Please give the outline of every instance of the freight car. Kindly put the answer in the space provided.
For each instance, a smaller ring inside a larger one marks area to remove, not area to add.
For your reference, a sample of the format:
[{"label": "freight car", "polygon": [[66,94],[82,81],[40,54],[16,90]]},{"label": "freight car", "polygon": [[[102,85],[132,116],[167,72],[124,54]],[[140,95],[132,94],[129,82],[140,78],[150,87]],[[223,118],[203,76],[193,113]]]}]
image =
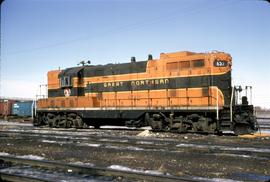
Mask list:
[{"label": "freight car", "polygon": [[21,98],[16,98],[14,97],[10,98],[6,97],[4,98],[0,98],[0,118],[4,118],[5,120],[22,119],[26,119],[33,116],[35,107],[35,101],[29,99]]},{"label": "freight car", "polygon": [[98,128],[102,125],[123,125],[136,127],[151,126],[153,130],[163,131],[219,133],[225,131],[234,131],[236,134],[251,133],[257,130],[256,119],[253,113],[253,106],[248,103],[246,96],[242,97],[242,103],[238,103],[241,87],[233,87],[231,74],[232,68],[232,59],[230,55],[222,52],[202,53],[186,52],[165,53],[161,53],[159,59],[153,59],[150,54],[147,61],[136,62],[135,57],[132,58],[130,63],[99,65],[84,65],[63,70],[54,70],[48,72],[48,98],[38,100],[37,104],[36,117],[34,123],[35,126],[47,125],[51,127],[82,127],[90,125]]},{"label": "freight car", "polygon": [[33,114],[33,110],[35,102],[33,101],[19,101],[15,102],[12,106],[12,115],[22,117],[31,117]]},{"label": "freight car", "polygon": [[12,106],[15,102],[15,100],[0,99],[0,117],[6,117],[11,115],[12,113]]}]

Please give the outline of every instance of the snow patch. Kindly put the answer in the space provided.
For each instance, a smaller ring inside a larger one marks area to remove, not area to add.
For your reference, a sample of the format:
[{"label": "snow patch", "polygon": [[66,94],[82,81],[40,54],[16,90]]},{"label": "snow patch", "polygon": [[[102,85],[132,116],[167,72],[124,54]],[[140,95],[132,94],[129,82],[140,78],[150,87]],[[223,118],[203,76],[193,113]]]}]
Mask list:
[{"label": "snow patch", "polygon": [[21,129],[7,129],[7,131],[18,132],[25,132],[25,130]]},{"label": "snow patch", "polygon": [[82,146],[96,147],[100,147],[101,145],[102,144],[98,144],[86,143],[81,143],[77,145]]},{"label": "snow patch", "polygon": [[99,139],[99,141],[106,142],[117,142],[126,143],[129,141],[127,140],[122,140],[116,139],[118,140],[114,139],[110,139],[102,138],[104,139]]},{"label": "snow patch", "polygon": [[127,148],[127,149],[132,150],[141,151],[145,149],[137,147],[129,146],[125,148]]},{"label": "snow patch", "polygon": [[55,143],[60,145],[67,144],[71,144],[72,142],[61,141],[47,140],[41,140],[41,142],[46,143]]},{"label": "snow patch", "polygon": [[154,142],[146,141],[139,141],[135,143],[138,144],[144,144],[149,145],[154,144]]},{"label": "snow patch", "polygon": [[196,180],[204,182],[242,182],[240,181],[230,179],[220,178],[211,178],[197,177],[192,177],[193,180]]},{"label": "snow patch", "polygon": [[266,153],[270,153],[270,149],[266,148],[260,148],[244,147],[232,147],[216,145],[206,145],[192,144],[183,143],[176,145],[176,147],[191,147],[196,148],[211,149],[215,149],[229,151],[248,151],[253,152]]},{"label": "snow patch", "polygon": [[20,167],[12,167],[1,169],[0,170],[2,172],[10,174],[14,174],[24,176],[31,177],[35,178],[42,179],[45,181],[50,181],[67,182],[71,181],[82,182],[87,182],[91,181],[100,182],[107,181],[106,179],[98,178],[96,179],[91,176],[85,176],[74,174],[75,173],[68,174],[65,172],[61,172],[57,171],[53,172],[45,171],[41,169],[34,169],[28,166],[24,167],[18,166]]},{"label": "snow patch", "polygon": [[130,127],[122,126],[118,126],[104,125],[106,126],[102,126],[99,128],[113,129],[132,129]]},{"label": "snow patch", "polygon": [[41,140],[41,142],[46,143],[57,143],[57,141],[49,140]]},{"label": "snow patch", "polygon": [[263,157],[259,157],[247,155],[241,154],[237,154],[223,153],[213,153],[215,154],[210,154],[208,155],[222,156],[237,157],[247,158],[258,159],[263,160],[267,160],[268,158]]},{"label": "snow patch", "polygon": [[107,145],[109,146],[105,146],[105,148],[115,149],[128,150],[142,151],[145,150],[145,149],[137,147],[132,146],[122,147],[111,145]]},{"label": "snow patch", "polygon": [[[78,140],[89,140],[89,138],[85,137],[73,137],[73,139]],[[68,138],[68,137],[67,136],[67,138]]]},{"label": "snow patch", "polygon": [[99,141],[106,142],[115,142],[115,140],[111,139],[101,138],[103,139],[99,139]]},{"label": "snow patch", "polygon": [[35,160],[44,160],[45,158],[40,156],[32,155],[24,155],[22,156],[18,156],[18,158],[30,159]]},{"label": "snow patch", "polygon": [[18,156],[3,152],[0,152],[0,156],[12,156],[20,158],[29,159],[39,160],[43,160],[46,158],[39,156],[29,154],[31,155],[28,155]]},{"label": "snow patch", "polygon": [[72,164],[83,166],[87,166],[92,167],[95,165],[92,163],[87,163],[78,161],[76,162],[69,163]]},{"label": "snow patch", "polygon": [[13,122],[2,120],[0,120],[0,125],[4,125],[17,126],[33,126],[33,124],[31,123],[25,123]]},{"label": "snow patch", "polygon": [[130,142],[127,140],[116,140],[118,141],[116,142],[125,143]]},{"label": "snow patch", "polygon": [[10,154],[9,153],[1,152],[0,151],[0,156],[9,156]]},{"label": "snow patch", "polygon": [[145,131],[141,132],[138,134],[136,135],[142,137],[147,137],[152,135],[150,134],[149,130],[143,130]]},{"label": "snow patch", "polygon": [[107,168],[123,171],[127,171],[140,173],[144,173],[156,175],[163,175],[164,173],[159,171],[153,170],[145,170],[133,169],[125,166],[117,165],[112,165]]}]

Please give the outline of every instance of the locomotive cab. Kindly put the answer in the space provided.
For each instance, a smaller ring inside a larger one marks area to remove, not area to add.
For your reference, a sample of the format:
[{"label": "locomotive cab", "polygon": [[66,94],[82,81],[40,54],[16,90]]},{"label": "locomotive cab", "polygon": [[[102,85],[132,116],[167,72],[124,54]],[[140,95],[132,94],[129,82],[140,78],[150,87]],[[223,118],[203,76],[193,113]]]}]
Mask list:
[{"label": "locomotive cab", "polygon": [[84,96],[84,93],[82,88],[83,80],[83,71],[84,67],[77,67],[73,68],[69,68],[61,71],[58,76],[59,82],[59,87],[62,93],[60,93],[60,96],[66,96],[64,97],[71,96]]}]

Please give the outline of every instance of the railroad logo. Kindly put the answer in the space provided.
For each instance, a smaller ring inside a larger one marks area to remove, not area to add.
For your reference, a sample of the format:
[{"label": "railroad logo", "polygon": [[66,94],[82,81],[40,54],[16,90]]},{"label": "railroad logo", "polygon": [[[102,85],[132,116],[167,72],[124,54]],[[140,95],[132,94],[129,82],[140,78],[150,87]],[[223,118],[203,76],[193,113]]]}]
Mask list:
[{"label": "railroad logo", "polygon": [[163,79],[155,79],[139,80],[130,81],[122,82],[124,81],[114,82],[107,82],[103,83],[103,87],[105,88],[116,87],[122,87],[127,85],[125,84],[129,84],[133,87],[138,86],[143,86],[147,85],[145,86],[158,85],[164,85],[169,84],[169,79],[167,78]]},{"label": "railroad logo", "polygon": [[71,90],[67,88],[68,89],[64,89],[64,94],[67,98],[68,97],[71,95]]},{"label": "railroad logo", "polygon": [[152,85],[160,85],[169,84],[169,79],[165,78],[167,79],[155,79],[145,80],[141,80],[131,81],[131,86],[137,86]]}]

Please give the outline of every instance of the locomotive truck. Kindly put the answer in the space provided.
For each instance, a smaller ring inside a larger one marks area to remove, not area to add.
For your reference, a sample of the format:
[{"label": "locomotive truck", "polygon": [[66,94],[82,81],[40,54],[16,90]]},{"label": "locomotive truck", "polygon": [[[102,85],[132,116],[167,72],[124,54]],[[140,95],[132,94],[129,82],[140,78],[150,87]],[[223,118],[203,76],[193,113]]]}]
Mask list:
[{"label": "locomotive truck", "polygon": [[148,55],[148,60],[144,61],[136,61],[135,57],[132,57],[131,62],[127,63],[100,65],[84,65],[60,70],[48,71],[48,98],[41,99],[37,100],[36,116],[34,121],[34,125],[39,126],[46,125],[50,127],[71,127],[80,128],[90,126],[97,128],[103,125],[112,125],[137,127],[150,126],[155,131],[192,132],[221,133],[227,131],[234,131],[235,134],[251,133],[257,130],[256,118],[254,115],[254,109],[253,105],[249,104],[248,97],[244,96],[239,99],[242,89],[240,86],[232,86],[232,57],[228,54],[223,52],[199,53],[184,51],[183,52],[167,53],[161,53],[159,59],[153,59],[152,55]]}]

